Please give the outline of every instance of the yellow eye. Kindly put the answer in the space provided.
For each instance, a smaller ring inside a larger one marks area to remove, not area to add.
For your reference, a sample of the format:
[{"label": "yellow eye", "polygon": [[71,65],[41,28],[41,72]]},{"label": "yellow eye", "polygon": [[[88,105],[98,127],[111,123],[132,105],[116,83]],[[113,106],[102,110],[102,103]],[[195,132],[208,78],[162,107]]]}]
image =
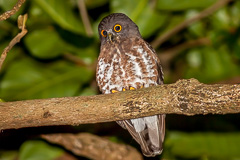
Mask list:
[{"label": "yellow eye", "polygon": [[104,38],[105,37],[107,36],[107,31],[103,30],[102,29],[101,34]]},{"label": "yellow eye", "polygon": [[114,31],[116,32],[120,32],[122,28],[122,26],[118,24],[117,23],[114,27]]}]

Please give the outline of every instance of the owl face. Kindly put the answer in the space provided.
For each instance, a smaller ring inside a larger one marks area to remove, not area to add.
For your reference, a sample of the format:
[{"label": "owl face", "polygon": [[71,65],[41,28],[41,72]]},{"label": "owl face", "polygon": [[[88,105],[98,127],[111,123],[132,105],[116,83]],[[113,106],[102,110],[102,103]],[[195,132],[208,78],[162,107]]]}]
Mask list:
[{"label": "owl face", "polygon": [[137,26],[129,17],[124,14],[120,13],[115,13],[103,18],[98,27],[99,36],[101,40],[101,44],[108,43],[116,43],[117,41],[121,41],[125,39],[125,38],[136,37],[141,37]]}]

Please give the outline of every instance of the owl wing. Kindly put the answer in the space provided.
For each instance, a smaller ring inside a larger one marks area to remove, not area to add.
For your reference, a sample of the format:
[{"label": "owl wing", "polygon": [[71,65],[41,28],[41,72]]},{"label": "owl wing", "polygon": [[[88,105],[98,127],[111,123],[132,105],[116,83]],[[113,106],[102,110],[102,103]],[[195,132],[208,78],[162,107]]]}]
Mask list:
[{"label": "owl wing", "polygon": [[157,82],[159,86],[160,85],[163,84],[164,78],[162,69],[160,60],[157,55],[157,54],[150,44],[149,43],[145,41],[145,43],[148,48],[151,52],[155,58],[156,59],[156,63],[158,74],[158,78]]},{"label": "owl wing", "polygon": [[[163,149],[163,143],[165,135],[165,115],[154,115],[156,116],[152,116],[134,119],[119,121],[116,122],[125,129],[127,129],[134,139],[140,144],[142,151],[145,156],[155,156],[161,154],[161,153]],[[150,55],[154,57],[156,66],[158,73],[156,83],[159,85],[163,84],[163,74],[160,62],[153,48],[146,42],[144,44],[146,49],[149,51]]]},{"label": "owl wing", "polygon": [[[127,129],[134,139],[140,144],[141,148],[142,151],[145,156],[152,157],[161,154],[163,149],[163,143],[165,135],[165,115],[156,115],[154,116],[146,117],[135,119],[119,121],[116,122],[119,124],[124,128]],[[137,130],[135,125],[132,120],[137,121],[141,123],[138,125],[144,126],[144,129],[140,131]]]}]

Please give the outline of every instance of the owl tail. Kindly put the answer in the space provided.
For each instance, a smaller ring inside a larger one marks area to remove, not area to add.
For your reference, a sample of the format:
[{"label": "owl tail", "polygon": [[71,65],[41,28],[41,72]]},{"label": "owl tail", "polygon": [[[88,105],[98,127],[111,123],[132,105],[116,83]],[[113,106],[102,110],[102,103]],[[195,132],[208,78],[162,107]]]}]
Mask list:
[{"label": "owl tail", "polygon": [[154,116],[146,117],[128,120],[120,121],[117,122],[124,128],[127,129],[136,141],[140,144],[143,154],[148,157],[153,157],[162,153],[163,147],[163,143],[165,135],[165,115],[158,115]]}]

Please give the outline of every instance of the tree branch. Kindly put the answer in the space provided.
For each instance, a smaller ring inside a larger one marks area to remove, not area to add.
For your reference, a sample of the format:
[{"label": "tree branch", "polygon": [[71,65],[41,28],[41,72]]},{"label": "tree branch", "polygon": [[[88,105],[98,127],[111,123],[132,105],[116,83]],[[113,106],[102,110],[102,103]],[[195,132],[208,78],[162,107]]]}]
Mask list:
[{"label": "tree branch", "polygon": [[220,84],[208,85],[200,83],[194,79],[187,80],[180,80],[173,84],[167,84],[154,87],[145,88],[134,91],[119,92],[114,94],[90,96],[72,97],[46,99],[9,102],[4,102],[0,103],[0,130],[5,129],[42,126],[57,125],[76,125],[88,123],[106,122],[154,115],[159,114],[181,114],[185,115],[206,114],[217,114],[240,113],[240,84],[231,85],[227,84]]},{"label": "tree branch", "polygon": [[25,1],[26,0],[18,0],[18,1],[13,8],[14,9],[8,10],[10,11],[7,11],[0,15],[0,21],[8,19],[10,17],[16,13],[21,7]]},{"label": "tree branch", "polygon": [[82,156],[95,160],[142,160],[143,158],[141,154],[134,148],[128,145],[115,143],[105,138],[98,137],[98,136],[88,133],[70,134],[63,133],[59,134],[49,134],[41,135],[41,137],[45,139],[51,143],[54,143],[60,145],[69,151],[73,152],[75,155]]},{"label": "tree branch", "polygon": [[211,43],[210,39],[206,37],[202,37],[197,39],[187,41],[175,46],[172,46],[171,48],[161,51],[162,52],[157,55],[161,56],[163,53],[163,55],[167,54],[165,55],[177,55],[178,53],[190,48],[194,48],[199,46],[203,46],[210,45]]},{"label": "tree branch", "polygon": [[20,15],[18,18],[18,28],[21,29],[21,32],[16,35],[10,42],[9,44],[4,50],[1,55],[0,60],[0,70],[1,70],[3,63],[6,58],[8,53],[16,43],[20,42],[20,41],[27,33],[28,32],[26,28],[26,23],[28,15],[26,14],[24,15]]},{"label": "tree branch", "polygon": [[178,55],[178,54],[187,49],[196,47],[206,45],[210,45],[211,43],[211,41],[206,37],[202,37],[204,38],[200,38],[195,40],[191,40],[178,45],[166,50],[160,51],[158,55],[160,59],[162,59],[165,61],[161,61],[162,65],[165,66],[169,64],[172,59]]},{"label": "tree branch", "polygon": [[220,8],[224,6],[233,0],[218,0],[216,3],[204,10],[195,16],[186,20],[179,24],[174,28],[173,29],[168,31],[162,35],[156,38],[151,44],[154,48],[158,48],[156,47],[159,46],[171,37],[183,29],[187,27],[193,23],[199,20],[208,16],[213,13]]},{"label": "tree branch", "polygon": [[77,3],[78,1],[78,6],[79,10],[83,23],[85,29],[87,34],[89,37],[93,36],[94,33],[93,32],[90,21],[88,15],[84,0],[78,0]]}]

